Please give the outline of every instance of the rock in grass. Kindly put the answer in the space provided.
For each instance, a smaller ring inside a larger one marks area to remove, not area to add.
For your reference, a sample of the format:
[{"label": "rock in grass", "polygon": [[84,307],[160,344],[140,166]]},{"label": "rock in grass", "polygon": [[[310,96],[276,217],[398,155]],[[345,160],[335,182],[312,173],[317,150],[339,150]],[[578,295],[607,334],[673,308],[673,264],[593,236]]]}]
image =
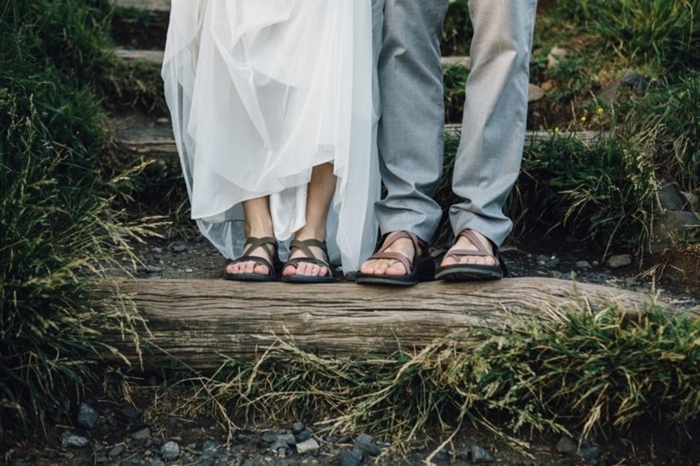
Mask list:
[{"label": "rock in grass", "polygon": [[292,426],[292,432],[294,435],[298,435],[302,433],[306,428],[304,424],[301,422],[294,422]]},{"label": "rock in grass", "polygon": [[83,427],[88,428],[93,428],[97,421],[99,416],[98,412],[88,405],[82,402],[79,408],[78,419],[78,424]]},{"label": "rock in grass", "polygon": [[151,436],[150,428],[146,427],[132,433],[130,436],[133,440],[144,440]]},{"label": "rock in grass", "polygon": [[339,455],[340,462],[342,466],[359,466],[362,462],[364,458],[363,452],[355,448],[351,450],[342,450]]},{"label": "rock in grass", "polygon": [[597,461],[602,451],[597,447],[593,446],[594,447],[585,448],[577,452],[575,455],[587,461]]},{"label": "rock in grass", "polygon": [[470,449],[471,451],[471,459],[472,463],[477,464],[488,464],[493,463],[496,461],[487,450],[477,445],[471,445]]},{"label": "rock in grass", "polygon": [[608,268],[615,269],[630,265],[632,264],[632,256],[629,254],[621,254],[619,255],[614,255],[609,258],[607,262]]},{"label": "rock in grass", "polygon": [[161,453],[161,458],[166,461],[175,460],[180,456],[180,448],[178,444],[173,441],[169,441],[162,446]]},{"label": "rock in grass", "polygon": [[72,432],[66,431],[61,434],[60,438],[61,444],[65,449],[70,447],[75,448],[82,448],[88,445],[89,441],[87,438],[73,434]]},{"label": "rock in grass", "polygon": [[296,444],[297,452],[301,455],[311,451],[318,450],[320,447],[314,438],[311,438],[303,442]]},{"label": "rock in grass", "polygon": [[294,436],[297,443],[303,442],[311,438],[312,437],[312,433],[308,430],[304,430],[298,434]]},{"label": "rock in grass", "polygon": [[467,461],[470,459],[471,450],[470,447],[460,447],[456,452],[456,458],[460,460]]},{"label": "rock in grass", "polygon": [[369,436],[362,434],[356,438],[355,443],[355,447],[362,452],[371,456],[377,456],[382,452],[379,446],[375,444]]},{"label": "rock in grass", "polygon": [[118,444],[120,445],[115,445],[107,454],[108,457],[115,457],[121,455],[126,449],[124,445],[122,444]]},{"label": "rock in grass", "polygon": [[555,446],[555,451],[566,454],[570,454],[575,453],[578,449],[578,445],[574,440],[569,437],[565,435],[566,436],[562,436]]},{"label": "rock in grass", "polygon": [[297,441],[294,435],[292,434],[281,434],[277,436],[276,442],[279,443],[284,443],[285,445],[292,446],[296,445]]}]

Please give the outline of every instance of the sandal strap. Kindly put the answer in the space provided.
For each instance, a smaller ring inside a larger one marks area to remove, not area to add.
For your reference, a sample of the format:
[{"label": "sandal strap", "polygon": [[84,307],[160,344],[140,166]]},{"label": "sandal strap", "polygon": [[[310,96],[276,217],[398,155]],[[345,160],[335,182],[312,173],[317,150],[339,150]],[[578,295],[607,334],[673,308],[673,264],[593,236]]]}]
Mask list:
[{"label": "sandal strap", "polygon": [[497,266],[501,262],[497,254],[497,249],[495,245],[493,246],[494,250],[493,254],[489,252],[481,241],[471,229],[465,229],[460,231],[456,237],[455,242],[461,237],[465,237],[477,250],[459,249],[448,252],[445,257],[459,261],[460,258],[467,256],[473,256],[492,257],[495,261]]},{"label": "sandal strap", "polygon": [[[399,230],[390,233],[386,236],[382,245],[377,252],[372,255],[368,260],[377,260],[382,259],[395,260],[401,263],[409,274],[412,271],[419,259],[427,258],[428,245],[413,233],[406,231]],[[388,252],[387,249],[393,245],[398,239],[410,239],[413,244],[414,252],[412,261],[407,257],[400,253],[396,252]],[[419,248],[421,252],[420,258],[418,253]]]},{"label": "sandal strap", "polygon": [[[274,273],[274,268],[273,263],[278,262],[277,253],[277,245],[276,240],[272,237],[264,237],[260,238],[250,237],[245,242],[243,255],[229,263],[229,265],[245,262],[253,262],[257,265],[265,265],[270,271],[270,273]],[[270,260],[264,257],[255,255],[247,254],[246,251],[254,251],[257,249],[262,249],[267,252]]]},{"label": "sandal strap", "polygon": [[[305,257],[298,257],[293,259],[289,259],[285,265],[285,266],[290,265],[296,268],[298,264],[303,262],[310,263],[326,267],[330,272],[329,257],[326,243],[315,239],[308,239],[306,240],[293,240],[290,245],[290,254],[296,249],[301,250]],[[317,258],[310,248],[311,247],[315,247],[320,249],[323,255],[322,259]]]}]

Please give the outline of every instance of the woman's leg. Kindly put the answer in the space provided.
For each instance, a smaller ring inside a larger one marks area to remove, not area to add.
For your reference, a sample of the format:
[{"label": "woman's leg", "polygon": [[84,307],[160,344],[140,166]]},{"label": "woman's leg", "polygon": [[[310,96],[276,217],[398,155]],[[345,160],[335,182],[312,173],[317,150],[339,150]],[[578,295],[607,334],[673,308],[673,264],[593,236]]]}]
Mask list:
[{"label": "woman's leg", "polygon": [[[336,177],[333,172],[334,166],[330,163],[324,163],[313,168],[312,174],[307,191],[306,216],[306,223],[295,235],[295,239],[300,241],[315,239],[322,242],[326,240],[328,214],[336,186]],[[327,268],[316,264],[301,261],[297,267],[289,266],[284,268],[283,275],[287,276],[291,275],[326,276],[332,272]],[[317,258],[323,259],[323,254],[319,248],[311,247],[311,250]],[[290,255],[290,259],[303,256],[303,251],[296,250]]]},{"label": "woman's leg", "polygon": [[[256,237],[254,238],[273,237],[273,227],[269,204],[269,197],[264,197],[242,202],[245,220],[245,234],[247,238]],[[229,264],[226,269],[226,273],[231,274],[257,274],[266,275],[270,272],[267,266],[259,264],[256,266],[254,260],[233,264]],[[250,255],[264,258],[271,262],[273,257],[270,257],[266,250],[262,248],[258,248],[254,250],[245,250],[243,255]]]}]

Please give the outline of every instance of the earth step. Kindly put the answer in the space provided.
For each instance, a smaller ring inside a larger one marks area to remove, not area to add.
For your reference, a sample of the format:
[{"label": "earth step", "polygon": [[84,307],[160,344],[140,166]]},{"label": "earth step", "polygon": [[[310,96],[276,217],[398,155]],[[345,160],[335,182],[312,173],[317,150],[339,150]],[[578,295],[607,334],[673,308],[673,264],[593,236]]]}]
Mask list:
[{"label": "earth step", "polygon": [[[596,142],[601,138],[605,138],[608,133],[601,133],[593,131],[564,132],[560,131],[555,133],[550,131],[526,131],[526,145],[531,143],[535,144],[550,140],[556,135],[557,137],[565,139],[572,138],[578,139],[585,144],[591,144]],[[455,137],[460,137],[462,126],[461,124],[447,124],[445,127],[445,133],[450,136]]]},{"label": "earth step", "polygon": [[[170,11],[170,7],[171,3],[170,0],[113,0],[116,5],[126,7],[133,7],[147,10],[158,11]],[[450,0],[450,3],[452,3],[456,0]]]},{"label": "earth step", "polygon": [[164,59],[164,52],[157,50],[137,50],[117,49],[115,52],[118,57],[128,61],[138,62],[159,67],[161,67]]},{"label": "earth step", "polygon": [[[132,50],[124,49],[120,49],[116,50],[117,56],[128,61],[132,61],[144,63],[155,66],[161,67],[164,57],[164,53],[160,51]],[[453,56],[442,57],[442,61],[443,67],[456,66],[462,66],[466,68],[470,68],[470,57]],[[529,103],[538,102],[544,95],[544,91],[537,86],[531,84],[529,88]]]},{"label": "earth step", "polygon": [[[452,333],[480,325],[501,326],[515,314],[531,316],[546,320],[557,319],[555,309],[586,312],[613,305],[627,318],[640,318],[652,300],[645,294],[610,287],[550,278],[522,277],[488,282],[456,283],[430,282],[397,291],[390,287],[369,287],[347,282],[325,285],[294,286],[283,283],[259,283],[254,286],[241,282],[218,280],[125,280],[114,286],[133,300],[141,317],[148,322],[149,335],[142,335],[141,340],[144,368],[157,368],[167,354],[189,367],[212,370],[218,368],[224,355],[240,361],[250,361],[260,357],[267,348],[292,339],[298,347],[316,354],[336,357],[391,354],[401,348],[418,349]],[[138,363],[140,352],[133,340],[118,333],[103,335],[103,343],[117,349],[133,363]],[[102,292],[110,296],[117,290],[103,287]],[[121,361],[114,353],[103,355],[117,362]]]},{"label": "earth step", "polygon": [[[161,66],[164,58],[164,51],[141,50],[117,49],[116,52],[117,56],[129,61],[134,61],[147,63],[152,65]],[[458,65],[468,68],[470,67],[470,57],[451,56],[449,57],[442,57],[442,65],[445,67]]]},{"label": "earth step", "polygon": [[120,7],[128,7],[160,13],[169,13],[171,8],[171,0],[112,0],[112,3]]},{"label": "earth step", "polygon": [[[163,121],[159,124],[150,120],[144,121],[140,118],[128,118],[123,120],[113,120],[111,125],[115,134],[115,143],[122,150],[136,156],[158,158],[178,158],[178,153],[169,121]],[[599,133],[591,131],[584,131],[580,132],[558,132],[556,137],[565,138],[576,138],[587,144],[595,143],[600,137],[605,137],[605,133]],[[539,143],[551,139],[555,133],[547,131],[527,131],[526,136],[526,143]],[[461,124],[450,124],[445,126],[445,134],[454,137],[459,137],[461,132]]]},{"label": "earth step", "polygon": [[115,135],[115,143],[119,149],[138,157],[155,158],[161,158],[167,160],[176,160],[178,156],[177,148],[175,143],[171,124],[169,120],[155,121],[141,117],[129,117],[120,119],[113,119],[108,123]]}]

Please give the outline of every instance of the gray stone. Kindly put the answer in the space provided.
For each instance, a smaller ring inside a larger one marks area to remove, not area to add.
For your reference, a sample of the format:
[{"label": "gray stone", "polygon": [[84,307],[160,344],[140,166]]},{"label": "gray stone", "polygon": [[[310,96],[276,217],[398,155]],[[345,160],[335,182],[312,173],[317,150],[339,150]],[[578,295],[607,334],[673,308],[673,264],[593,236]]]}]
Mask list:
[{"label": "gray stone", "polygon": [[218,443],[208,440],[203,443],[202,447],[202,451],[205,455],[206,454],[212,453],[216,451],[218,447]]},{"label": "gray stone", "polygon": [[440,449],[433,457],[433,460],[439,463],[449,463],[451,459],[450,455],[448,451],[444,449]]},{"label": "gray stone", "polygon": [[136,410],[136,409],[129,405],[124,407],[119,410],[120,414],[125,417],[132,420],[136,420],[139,418],[139,414]]},{"label": "gray stone", "polygon": [[84,437],[76,435],[68,431],[66,431],[61,434],[60,438],[61,444],[64,448],[72,447],[73,448],[83,448],[89,444],[89,440]]},{"label": "gray stone", "polygon": [[357,466],[361,465],[364,458],[363,452],[355,448],[351,450],[342,450],[338,455],[342,466]]},{"label": "gray stone", "polygon": [[568,52],[567,50],[556,46],[551,49],[551,50],[548,56],[548,68],[552,68],[562,59],[567,56]]},{"label": "gray stone", "polygon": [[99,415],[97,411],[87,404],[81,403],[79,408],[78,419],[78,424],[83,427],[88,428],[93,428],[98,420]]},{"label": "gray stone", "polygon": [[493,463],[496,461],[487,450],[477,445],[471,445],[470,449],[471,451],[471,459],[472,463],[477,464],[488,464]]},{"label": "gray stone", "polygon": [[471,449],[467,446],[468,447],[463,447],[459,448],[456,452],[456,459],[467,461],[470,459]]},{"label": "gray stone", "polygon": [[276,432],[267,432],[262,435],[262,440],[269,444],[276,442],[279,434]]},{"label": "gray stone", "polygon": [[632,264],[632,256],[629,254],[620,254],[618,255],[614,255],[609,258],[607,262],[608,268],[615,269],[627,266]]},{"label": "gray stone", "polygon": [[570,454],[575,453],[578,449],[578,445],[574,440],[567,436],[562,436],[555,446],[555,451],[566,454]]},{"label": "gray stone", "polygon": [[603,103],[610,103],[614,102],[617,98],[619,94],[619,90],[620,80],[614,82],[614,83],[603,90],[596,94],[596,100]]},{"label": "gray stone", "polygon": [[313,451],[318,450],[320,447],[314,438],[312,438],[297,444],[296,445],[297,452],[301,455]]},{"label": "gray stone", "polygon": [[168,442],[164,444],[161,450],[161,458],[166,461],[173,460],[177,459],[180,455],[180,447],[176,442],[172,441],[168,441]]},{"label": "gray stone", "polygon": [[601,454],[601,450],[597,447],[593,446],[593,447],[584,448],[576,453],[576,457],[577,456],[587,461],[597,461]]},{"label": "gray stone", "polygon": [[277,442],[282,442],[290,446],[294,446],[297,442],[294,435],[292,434],[282,434],[277,436]]},{"label": "gray stone", "polygon": [[275,441],[270,447],[271,451],[278,452],[280,449],[285,450],[290,450],[290,446],[286,441],[280,440]]},{"label": "gray stone", "polygon": [[589,262],[584,260],[580,260],[582,261],[577,261],[575,264],[576,268],[581,269],[589,269],[591,266]]},{"label": "gray stone", "polygon": [[171,247],[172,252],[177,253],[183,253],[187,251],[188,249],[186,245],[182,244],[178,244]]},{"label": "gray stone", "polygon": [[528,91],[528,103],[533,103],[537,102],[541,100],[545,97],[546,93],[541,87],[531,84],[530,83]]},{"label": "gray stone", "polygon": [[636,92],[642,93],[646,91],[650,83],[650,79],[640,74],[633,70],[627,70],[624,74],[620,81],[620,82],[629,86],[633,88]]},{"label": "gray stone", "polygon": [[295,438],[296,442],[302,442],[307,440],[312,437],[312,433],[307,430],[305,430],[296,435],[295,434]]},{"label": "gray stone", "polygon": [[150,466],[165,466],[165,462],[159,458],[158,458],[151,460]]},{"label": "gray stone", "polygon": [[651,250],[652,253],[660,253],[673,244],[674,239],[688,235],[690,229],[695,229],[700,225],[700,221],[693,212],[683,211],[668,211],[656,217],[656,221],[652,229]]},{"label": "gray stone", "polygon": [[374,443],[370,437],[364,434],[361,434],[356,438],[355,443],[355,447],[361,451],[371,456],[378,456],[381,452],[380,447]]},{"label": "gray stone", "polygon": [[669,210],[674,211],[680,211],[684,210],[687,204],[687,200],[683,196],[677,186],[664,180],[659,183],[659,189],[657,192],[659,203],[663,211]]},{"label": "gray stone", "polygon": [[697,194],[681,191],[681,195],[683,196],[687,203],[690,209],[694,212],[700,212],[700,198]]},{"label": "gray stone", "polygon": [[121,455],[126,449],[126,448],[123,444],[120,444],[116,445],[109,451],[107,455],[110,457],[115,457]]},{"label": "gray stone", "polygon": [[294,422],[292,426],[292,432],[294,435],[298,435],[304,431],[306,427],[305,426],[302,422]]},{"label": "gray stone", "polygon": [[130,437],[134,440],[144,440],[150,437],[151,433],[150,428],[146,427],[143,428],[130,434]]}]

